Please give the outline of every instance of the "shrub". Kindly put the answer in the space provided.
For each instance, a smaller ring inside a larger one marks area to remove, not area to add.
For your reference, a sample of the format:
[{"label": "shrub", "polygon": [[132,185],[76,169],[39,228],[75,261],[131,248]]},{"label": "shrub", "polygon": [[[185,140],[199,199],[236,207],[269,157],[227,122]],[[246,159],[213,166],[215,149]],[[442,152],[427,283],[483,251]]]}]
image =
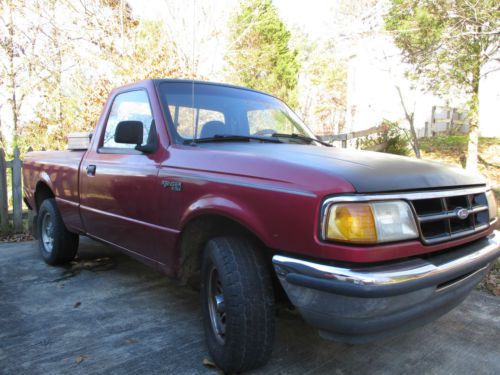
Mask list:
[{"label": "shrub", "polygon": [[364,149],[370,149],[382,152],[406,156],[410,155],[410,150],[408,137],[406,133],[400,128],[396,122],[392,122],[387,120],[383,120],[380,127],[381,131],[378,133],[362,138],[358,138],[356,141],[357,148]]}]

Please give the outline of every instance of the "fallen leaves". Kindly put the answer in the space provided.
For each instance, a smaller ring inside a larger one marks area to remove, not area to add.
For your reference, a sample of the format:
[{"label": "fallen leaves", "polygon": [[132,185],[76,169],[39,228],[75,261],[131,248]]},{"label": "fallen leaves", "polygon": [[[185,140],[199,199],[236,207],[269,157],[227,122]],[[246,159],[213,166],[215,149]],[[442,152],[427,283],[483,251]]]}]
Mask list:
[{"label": "fallen leaves", "polygon": [[205,357],[204,359],[203,357],[203,364],[205,367],[216,368],[217,368],[217,367],[214,362],[212,362],[209,358]]},{"label": "fallen leaves", "polygon": [[83,259],[77,258],[68,265],[66,269],[61,276],[53,280],[53,282],[59,282],[67,280],[78,275],[83,271],[101,272],[110,270],[115,267],[115,262],[109,257],[99,257],[101,258],[89,259]]},{"label": "fallen leaves", "polygon": [[86,360],[87,358],[88,360],[88,356],[86,355],[78,355],[80,356],[76,357],[75,361],[78,365],[79,364]]},{"label": "fallen leaves", "polygon": [[[487,138],[481,138],[479,146],[479,156],[481,161],[478,166],[479,168],[479,172],[487,178],[494,187],[500,188],[500,168],[498,167],[500,164],[500,143],[499,138],[492,138],[491,140]],[[457,166],[461,166],[460,155],[465,155],[466,143],[457,148],[446,146],[439,144],[434,147],[426,147],[425,142],[439,142],[439,139],[443,139],[446,137],[440,137],[436,138],[431,138],[425,141],[421,144],[422,158],[425,159],[437,161]]]},{"label": "fallen leaves", "polygon": [[484,282],[485,286],[490,292],[496,296],[500,296],[500,269],[492,269],[488,275],[486,277]]},{"label": "fallen leaves", "polygon": [[9,234],[0,236],[0,242],[4,243],[11,242],[19,242],[30,241],[34,240],[34,237],[29,233],[19,233],[17,234]]},{"label": "fallen leaves", "polygon": [[500,296],[500,260],[497,260],[492,268],[481,283],[479,285],[479,289],[485,289],[491,293],[496,296]]}]

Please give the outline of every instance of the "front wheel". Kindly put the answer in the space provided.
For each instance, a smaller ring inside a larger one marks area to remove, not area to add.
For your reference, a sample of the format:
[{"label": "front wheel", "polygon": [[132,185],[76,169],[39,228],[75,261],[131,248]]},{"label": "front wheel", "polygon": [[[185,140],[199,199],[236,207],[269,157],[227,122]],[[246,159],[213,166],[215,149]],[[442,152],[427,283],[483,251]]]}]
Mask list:
[{"label": "front wheel", "polygon": [[208,348],[215,364],[225,372],[240,372],[260,367],[268,361],[271,355],[274,338],[274,300],[272,284],[268,263],[261,255],[256,245],[248,239],[233,237],[221,237],[210,240],[205,248],[202,267],[202,284],[204,324]]},{"label": "front wheel", "polygon": [[77,252],[79,241],[79,235],[69,232],[63,222],[57,206],[55,200],[51,198],[43,201],[39,208],[37,228],[38,232],[39,250],[45,262],[51,265],[62,264],[67,263],[74,259]]}]

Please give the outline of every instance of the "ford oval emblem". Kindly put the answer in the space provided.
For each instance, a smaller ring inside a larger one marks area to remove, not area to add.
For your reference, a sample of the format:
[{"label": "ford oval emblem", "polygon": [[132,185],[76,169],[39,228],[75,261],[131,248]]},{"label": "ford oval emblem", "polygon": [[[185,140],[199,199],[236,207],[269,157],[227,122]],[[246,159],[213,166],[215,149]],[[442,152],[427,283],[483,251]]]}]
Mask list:
[{"label": "ford oval emblem", "polygon": [[469,211],[467,209],[458,207],[456,210],[456,214],[459,219],[464,220],[469,216]]}]

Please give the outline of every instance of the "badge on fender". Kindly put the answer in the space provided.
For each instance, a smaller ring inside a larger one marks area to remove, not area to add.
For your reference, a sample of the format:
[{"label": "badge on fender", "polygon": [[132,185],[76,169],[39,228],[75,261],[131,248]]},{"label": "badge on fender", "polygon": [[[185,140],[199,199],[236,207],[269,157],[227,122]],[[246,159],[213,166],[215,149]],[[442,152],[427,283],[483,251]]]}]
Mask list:
[{"label": "badge on fender", "polygon": [[169,187],[173,191],[178,192],[182,191],[182,183],[177,181],[173,181],[163,180],[161,183],[162,186],[166,188]]}]

